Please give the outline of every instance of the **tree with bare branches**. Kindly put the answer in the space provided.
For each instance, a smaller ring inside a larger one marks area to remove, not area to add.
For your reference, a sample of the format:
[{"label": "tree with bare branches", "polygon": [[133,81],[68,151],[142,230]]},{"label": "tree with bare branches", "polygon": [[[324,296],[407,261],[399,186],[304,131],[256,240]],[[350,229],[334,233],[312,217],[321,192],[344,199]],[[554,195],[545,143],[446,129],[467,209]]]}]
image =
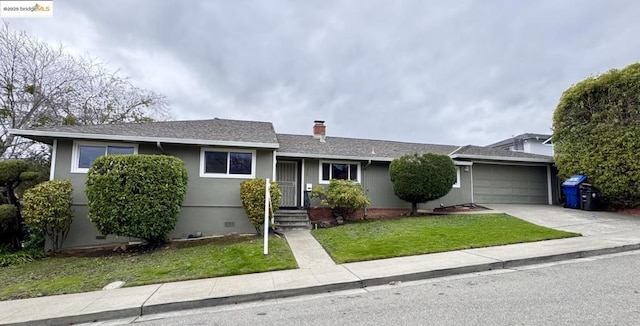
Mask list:
[{"label": "tree with bare branches", "polygon": [[19,129],[48,126],[84,124],[107,124],[125,122],[141,122],[167,118],[167,104],[163,95],[134,86],[128,78],[123,77],[116,71],[109,70],[105,65],[91,58],[75,56],[71,54],[61,45],[55,46],[37,39],[23,32],[13,30],[5,23],[0,29],[0,158],[30,157],[40,158],[48,156],[48,149],[29,140],[10,135],[7,129]]}]

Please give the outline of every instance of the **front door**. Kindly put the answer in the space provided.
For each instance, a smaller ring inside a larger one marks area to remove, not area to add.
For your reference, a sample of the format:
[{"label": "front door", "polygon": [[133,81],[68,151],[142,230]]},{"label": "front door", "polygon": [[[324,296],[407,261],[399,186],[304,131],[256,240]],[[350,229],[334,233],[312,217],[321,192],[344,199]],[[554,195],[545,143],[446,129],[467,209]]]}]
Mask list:
[{"label": "front door", "polygon": [[276,165],[276,179],[279,186],[282,194],[281,203],[280,207],[297,207],[297,162],[282,161],[278,161]]}]

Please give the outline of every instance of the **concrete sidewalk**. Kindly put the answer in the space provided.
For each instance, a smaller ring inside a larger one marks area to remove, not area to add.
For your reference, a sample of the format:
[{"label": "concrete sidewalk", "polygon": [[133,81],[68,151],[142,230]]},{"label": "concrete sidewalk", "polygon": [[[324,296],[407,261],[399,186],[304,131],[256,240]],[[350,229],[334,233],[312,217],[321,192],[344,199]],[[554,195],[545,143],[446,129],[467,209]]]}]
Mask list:
[{"label": "concrete sidewalk", "polygon": [[65,324],[122,318],[185,309],[343,290],[386,284],[392,281],[407,281],[520,266],[524,265],[578,258],[640,249],[640,218],[617,214],[569,210],[551,206],[491,205],[493,209],[514,215],[537,224],[564,230],[583,233],[583,237],[474,249],[336,265],[308,231],[287,232],[286,237],[299,265],[299,269],[169,283],[101,291],[0,302],[0,324],[45,325]]}]

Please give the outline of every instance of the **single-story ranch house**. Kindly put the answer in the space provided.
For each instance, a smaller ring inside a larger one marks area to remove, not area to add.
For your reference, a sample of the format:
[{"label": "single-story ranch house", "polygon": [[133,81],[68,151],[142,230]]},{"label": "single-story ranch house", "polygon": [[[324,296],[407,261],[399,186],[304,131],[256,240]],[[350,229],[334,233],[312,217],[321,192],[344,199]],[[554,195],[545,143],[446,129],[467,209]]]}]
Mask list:
[{"label": "single-story ranch house", "polygon": [[439,200],[419,205],[422,209],[468,203],[520,203],[555,204],[559,195],[552,157],[476,146],[458,146],[333,137],[325,136],[326,127],[323,121],[315,121],[312,135],[277,134],[270,122],[213,119],[209,120],[49,127],[23,130],[11,129],[12,134],[42,142],[52,146],[51,179],[70,179],[73,185],[75,219],[65,246],[69,247],[101,244],[128,240],[99,234],[87,218],[87,199],[85,193],[85,175],[94,159],[99,156],[113,154],[164,154],[179,157],[184,161],[189,172],[189,184],[178,225],[170,236],[174,238],[184,238],[191,234],[214,235],[255,231],[245,214],[239,199],[239,183],[248,178],[270,178],[279,182],[283,194],[281,207],[298,208],[304,205],[305,191],[316,185],[328,184],[330,179],[352,179],[362,184],[371,200],[371,204],[364,214],[374,217],[408,212],[410,205],[394,195],[388,172],[389,165],[392,160],[405,154],[422,153],[435,153],[449,155],[456,164],[458,179],[449,194]]}]

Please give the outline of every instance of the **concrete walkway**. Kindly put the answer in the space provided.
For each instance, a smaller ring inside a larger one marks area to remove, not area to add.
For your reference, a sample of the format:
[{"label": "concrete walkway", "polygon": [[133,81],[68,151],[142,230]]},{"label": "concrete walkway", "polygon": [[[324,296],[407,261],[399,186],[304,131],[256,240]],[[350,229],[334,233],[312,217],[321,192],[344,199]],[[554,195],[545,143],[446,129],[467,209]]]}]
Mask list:
[{"label": "concrete walkway", "polygon": [[291,249],[300,269],[307,269],[330,268],[335,267],[336,264],[315,238],[311,235],[309,230],[298,230],[296,231],[289,231],[285,233],[285,237]]},{"label": "concrete walkway", "polygon": [[307,230],[287,233],[286,237],[299,265],[299,269],[169,283],[101,291],[0,302],[0,324],[41,325],[54,325],[123,318],[170,311],[276,298],[360,288],[368,286],[381,285],[394,281],[406,281],[498,269],[640,249],[640,218],[617,214],[571,210],[550,206],[490,205],[493,209],[517,216],[537,224],[564,230],[583,233],[583,237],[457,251],[336,265]]}]

